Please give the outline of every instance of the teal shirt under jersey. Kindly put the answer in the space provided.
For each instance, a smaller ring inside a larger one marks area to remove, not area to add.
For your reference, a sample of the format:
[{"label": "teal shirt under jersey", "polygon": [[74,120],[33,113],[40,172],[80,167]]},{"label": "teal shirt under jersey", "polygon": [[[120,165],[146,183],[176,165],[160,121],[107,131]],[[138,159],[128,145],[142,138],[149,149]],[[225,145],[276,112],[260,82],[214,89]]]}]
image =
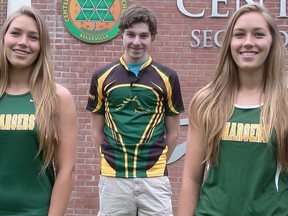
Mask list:
[{"label": "teal shirt under jersey", "polygon": [[134,73],[136,77],[137,77],[139,73],[141,68],[145,62],[150,58],[148,57],[145,59],[146,60],[138,63],[133,63],[127,64],[128,67],[130,71]]},{"label": "teal shirt under jersey", "polygon": [[36,129],[35,113],[34,102],[29,92],[22,95],[12,95],[4,94],[0,99],[0,215],[11,216],[47,216],[53,184],[53,173],[51,168],[42,174],[40,174],[42,163],[41,155],[37,157],[38,147],[38,139]]},{"label": "teal shirt under jersey", "polygon": [[195,211],[196,216],[288,216],[288,177],[287,173],[280,174],[275,152],[276,140],[275,133],[272,137],[272,144],[268,145],[259,122],[260,107],[248,108],[244,108],[236,107],[234,113],[224,129],[220,146],[219,161],[218,166],[210,166],[207,176],[201,189],[199,201]]}]

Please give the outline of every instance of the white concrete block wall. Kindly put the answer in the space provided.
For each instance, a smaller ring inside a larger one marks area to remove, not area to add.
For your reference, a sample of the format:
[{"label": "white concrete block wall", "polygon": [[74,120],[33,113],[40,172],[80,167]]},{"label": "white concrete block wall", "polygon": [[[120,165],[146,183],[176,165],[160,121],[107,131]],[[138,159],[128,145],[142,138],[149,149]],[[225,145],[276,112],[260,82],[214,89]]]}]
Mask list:
[{"label": "white concrete block wall", "polygon": [[7,11],[7,16],[8,16],[13,12],[22,6],[27,5],[27,6],[31,6],[31,0],[8,0]]}]

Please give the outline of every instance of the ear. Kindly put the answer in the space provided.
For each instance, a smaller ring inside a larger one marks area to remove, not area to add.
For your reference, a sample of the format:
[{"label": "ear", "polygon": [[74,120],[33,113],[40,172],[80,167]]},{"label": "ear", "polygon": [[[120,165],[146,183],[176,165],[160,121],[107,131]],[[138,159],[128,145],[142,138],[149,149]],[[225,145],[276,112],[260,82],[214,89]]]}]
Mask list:
[{"label": "ear", "polygon": [[120,33],[120,31],[118,31],[118,37],[119,35],[122,40],[123,38],[123,33]]}]

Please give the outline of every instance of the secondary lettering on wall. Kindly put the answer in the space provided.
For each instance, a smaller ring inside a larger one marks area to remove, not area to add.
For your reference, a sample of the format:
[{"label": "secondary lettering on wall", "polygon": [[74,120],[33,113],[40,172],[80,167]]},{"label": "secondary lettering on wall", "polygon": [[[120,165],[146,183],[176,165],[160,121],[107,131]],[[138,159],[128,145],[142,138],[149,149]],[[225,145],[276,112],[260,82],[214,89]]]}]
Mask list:
[{"label": "secondary lettering on wall", "polygon": [[[217,48],[222,46],[221,42],[221,38],[224,34],[224,29],[216,30],[209,30],[193,29],[191,32],[191,36],[193,41],[191,43],[191,47],[194,48],[202,47],[205,48],[211,48],[215,45]],[[221,13],[219,12],[220,4],[226,6],[227,6],[229,0],[211,0],[211,13],[209,17],[210,19],[217,18],[228,18],[230,15],[228,10]],[[190,18],[194,18],[200,19],[204,17],[205,12],[207,8],[199,8],[199,12],[193,13],[187,10],[184,5],[184,0],[177,0],[177,6],[180,12],[184,15]],[[287,6],[286,0],[279,0],[280,7],[279,8],[279,12],[277,16],[278,19],[287,19],[287,13],[286,4]],[[284,46],[287,46],[288,42],[288,32],[280,30],[280,34],[284,37]],[[265,0],[254,1],[250,0],[245,0],[246,4],[257,3],[265,5]],[[235,11],[239,9],[243,4],[241,5],[242,0],[236,0],[235,5]],[[221,8],[223,12],[223,8],[221,7]]]}]

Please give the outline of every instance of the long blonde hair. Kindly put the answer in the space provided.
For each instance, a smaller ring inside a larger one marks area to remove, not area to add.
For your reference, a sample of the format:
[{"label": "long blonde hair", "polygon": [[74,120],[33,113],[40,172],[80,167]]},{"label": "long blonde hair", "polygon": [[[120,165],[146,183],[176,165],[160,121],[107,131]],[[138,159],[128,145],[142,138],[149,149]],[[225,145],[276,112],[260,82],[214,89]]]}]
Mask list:
[{"label": "long blonde hair", "polygon": [[0,95],[2,96],[6,89],[9,78],[9,68],[10,66],[4,50],[4,37],[11,23],[16,17],[24,15],[32,18],[35,20],[40,36],[40,51],[38,57],[34,63],[29,80],[29,88],[35,104],[36,110],[36,118],[39,141],[39,148],[38,155],[41,153],[43,157],[43,164],[42,171],[46,169],[53,162],[59,146],[60,145],[58,125],[58,102],[53,74],[53,69],[51,55],[49,34],[48,29],[42,16],[36,9],[28,6],[23,6],[8,17],[1,29],[0,36],[1,41],[0,46]]},{"label": "long blonde hair", "polygon": [[264,6],[255,3],[242,6],[239,10],[234,13],[227,26],[223,40],[223,44],[220,53],[219,61],[212,82],[196,93],[189,106],[189,123],[199,129],[200,127],[204,128],[206,136],[206,161],[214,165],[218,163],[219,148],[222,132],[227,121],[231,116],[234,110],[239,82],[237,67],[232,57],[230,46],[234,26],[239,17],[250,12],[259,12],[266,20],[273,39],[269,53],[265,62],[263,81],[264,103],[261,109],[260,122],[267,131],[266,136],[270,137],[273,129],[277,135],[277,158],[283,170],[288,169],[288,117],[287,113],[288,107],[288,98],[287,89],[285,81],[286,78],[285,73],[284,55],[286,52],[278,29],[276,23],[268,11]]}]

